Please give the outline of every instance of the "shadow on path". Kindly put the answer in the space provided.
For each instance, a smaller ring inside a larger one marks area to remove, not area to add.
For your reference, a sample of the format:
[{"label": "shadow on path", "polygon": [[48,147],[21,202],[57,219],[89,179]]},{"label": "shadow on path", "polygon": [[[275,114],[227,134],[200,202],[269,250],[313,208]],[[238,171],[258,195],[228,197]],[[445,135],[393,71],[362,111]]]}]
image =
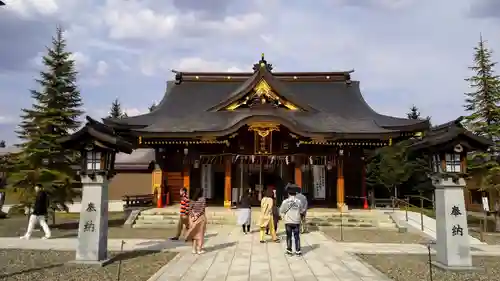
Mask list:
[{"label": "shadow on path", "polygon": [[227,242],[229,243],[224,243],[207,247],[205,249],[206,253],[207,252],[215,251],[230,247],[234,246],[238,243],[236,242]]},{"label": "shadow on path", "polygon": [[302,254],[305,254],[316,249],[320,247],[320,244],[310,244],[312,245],[308,245],[301,247]]}]

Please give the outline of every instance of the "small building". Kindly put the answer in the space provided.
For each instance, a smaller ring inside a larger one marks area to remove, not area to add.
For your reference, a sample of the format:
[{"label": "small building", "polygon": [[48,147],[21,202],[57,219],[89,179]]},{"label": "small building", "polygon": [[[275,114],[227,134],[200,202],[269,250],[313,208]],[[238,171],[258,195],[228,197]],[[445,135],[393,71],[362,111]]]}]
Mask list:
[{"label": "small building", "polygon": [[[138,149],[130,156],[117,159],[117,174],[110,186],[110,194],[137,194],[170,191],[172,201],[177,201],[180,187],[201,187],[210,202],[228,207],[236,202],[244,189],[249,188],[261,196],[264,189],[271,186],[280,188],[290,181],[298,184],[313,204],[338,207],[363,204],[359,197],[366,196],[364,157],[366,151],[397,142],[429,128],[428,120],[411,120],[376,113],[365,101],[360,90],[360,82],[351,79],[352,71],[330,72],[276,72],[263,56],[254,66],[252,72],[244,73],[189,72],[176,72],[175,81],[168,81],[164,98],[151,113],[120,119],[105,119],[104,123],[135,144]],[[151,189],[146,188],[148,182],[146,164],[153,159],[155,164]],[[134,158],[137,151],[142,151],[140,156]],[[134,165],[137,158],[141,164]]]}]

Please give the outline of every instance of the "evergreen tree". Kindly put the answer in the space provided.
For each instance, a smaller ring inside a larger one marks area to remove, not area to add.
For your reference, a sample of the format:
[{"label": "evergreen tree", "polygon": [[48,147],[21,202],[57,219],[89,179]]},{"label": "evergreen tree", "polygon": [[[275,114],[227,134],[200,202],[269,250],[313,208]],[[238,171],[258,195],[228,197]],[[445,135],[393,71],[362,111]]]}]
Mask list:
[{"label": "evergreen tree", "polygon": [[494,68],[497,63],[492,61],[492,50],[487,47],[481,35],[478,45],[474,49],[474,63],[469,69],[473,71],[475,75],[465,80],[470,83],[471,92],[465,93],[466,97],[465,102],[465,110],[470,114],[465,119],[464,125],[475,134],[486,137],[492,140],[495,144],[490,151],[483,153],[476,152],[470,155],[468,165],[469,171],[479,177],[481,188],[485,189],[499,186],[495,180],[500,173],[500,167],[497,162],[495,156],[498,155],[500,142],[500,110],[499,106],[500,100],[500,77],[496,75]]},{"label": "evergreen tree", "polygon": [[399,196],[398,188],[409,181],[412,178],[420,178],[420,175],[425,174],[429,171],[428,162],[425,157],[418,155],[414,155],[407,149],[412,141],[402,141],[392,146],[381,147],[371,159],[367,166],[367,183],[372,186],[384,186],[395,196]]},{"label": "evergreen tree", "polygon": [[0,148],[5,148],[6,147],[6,143],[5,140],[0,140]]},{"label": "evergreen tree", "polygon": [[122,110],[121,104],[118,99],[115,99],[112,104],[110,110],[109,116],[107,117],[117,119],[127,117],[126,113]]},{"label": "evergreen tree", "polygon": [[421,114],[417,107],[414,105],[412,105],[409,112],[407,114],[408,119],[418,120],[419,119]]},{"label": "evergreen tree", "polygon": [[150,106],[149,106],[148,110],[149,108],[149,112],[151,112],[156,109],[157,105],[156,102],[152,102],[154,103]]},{"label": "evergreen tree", "polygon": [[63,31],[59,26],[52,40],[52,46],[47,48],[47,53],[43,58],[45,69],[40,72],[40,78],[35,80],[39,86],[39,90],[31,90],[31,96],[34,100],[31,109],[22,109],[20,128],[17,133],[22,142],[19,146],[23,150],[16,154],[13,164],[12,185],[22,190],[22,203],[29,205],[33,204],[34,185],[38,183],[42,185],[48,193],[52,209],[68,210],[66,203],[72,203],[78,192],[74,189],[75,185],[76,173],[72,166],[78,163],[78,153],[72,150],[64,149],[57,140],[80,127],[79,117],[84,113],[80,110],[82,104],[80,93],[76,84],[77,76],[74,60],[71,59],[71,53],[66,50],[66,42],[63,36]]}]

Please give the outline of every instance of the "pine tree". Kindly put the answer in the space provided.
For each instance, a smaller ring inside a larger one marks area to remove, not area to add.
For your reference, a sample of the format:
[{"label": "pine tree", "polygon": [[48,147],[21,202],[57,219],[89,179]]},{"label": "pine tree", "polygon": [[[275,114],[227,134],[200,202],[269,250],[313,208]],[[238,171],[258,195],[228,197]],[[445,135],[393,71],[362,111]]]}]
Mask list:
[{"label": "pine tree", "polygon": [[76,84],[77,76],[74,60],[71,59],[71,52],[66,51],[66,42],[63,36],[62,28],[58,27],[55,35],[52,39],[52,46],[47,48],[47,53],[43,58],[45,69],[40,72],[40,78],[35,80],[39,86],[39,90],[31,90],[31,96],[34,101],[30,109],[22,109],[20,128],[16,133],[23,142],[19,145],[22,150],[16,157],[13,164],[12,185],[22,190],[22,203],[29,205],[33,204],[34,185],[38,183],[42,185],[48,193],[52,209],[68,210],[66,203],[71,203],[78,193],[75,189],[76,170],[72,166],[78,163],[78,153],[74,151],[63,148],[57,140],[80,127],[79,117],[84,113],[80,109],[82,105],[80,93]]},{"label": "pine tree", "polygon": [[148,108],[149,112],[151,112],[156,109],[157,105],[156,102],[152,102],[154,103]]},{"label": "pine tree", "polygon": [[499,106],[500,100],[500,77],[496,75],[494,69],[496,62],[492,62],[492,50],[487,47],[481,35],[478,45],[474,49],[474,65],[468,68],[473,71],[475,75],[465,80],[470,83],[471,92],[465,93],[466,97],[465,102],[465,110],[470,114],[465,119],[464,125],[475,134],[489,138],[495,143],[491,150],[485,153],[476,152],[470,155],[468,166],[470,171],[480,178],[481,188],[485,189],[500,186],[494,181],[500,173],[500,167],[497,162],[495,156],[498,155],[500,142],[500,110]]},{"label": "pine tree", "polygon": [[419,110],[418,109],[415,105],[412,105],[409,112],[407,114],[408,119],[411,119],[416,120],[420,119],[420,115],[421,115]]},{"label": "pine tree", "polygon": [[121,104],[118,99],[115,99],[112,104],[110,109],[109,118],[119,119],[120,118],[127,117],[123,110],[122,109]]}]

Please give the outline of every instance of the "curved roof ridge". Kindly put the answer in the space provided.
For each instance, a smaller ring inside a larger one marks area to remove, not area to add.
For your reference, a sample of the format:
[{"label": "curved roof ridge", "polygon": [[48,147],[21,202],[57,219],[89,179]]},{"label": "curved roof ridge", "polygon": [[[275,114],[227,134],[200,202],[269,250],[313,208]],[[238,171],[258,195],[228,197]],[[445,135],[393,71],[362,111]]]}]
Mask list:
[{"label": "curved roof ridge", "polygon": [[[360,81],[353,81],[352,86],[356,85],[355,93],[358,98],[362,103],[369,111],[375,115],[375,117],[379,119],[374,119],[375,123],[382,128],[389,128],[393,127],[397,128],[397,127],[413,125],[417,127],[416,129],[429,129],[429,120],[417,120],[400,117],[391,116],[380,113],[376,111],[368,104],[363,95],[360,88]],[[399,124],[390,123],[392,122],[398,122]],[[384,122],[388,122],[385,125]],[[402,121],[405,124],[401,124]]]}]

